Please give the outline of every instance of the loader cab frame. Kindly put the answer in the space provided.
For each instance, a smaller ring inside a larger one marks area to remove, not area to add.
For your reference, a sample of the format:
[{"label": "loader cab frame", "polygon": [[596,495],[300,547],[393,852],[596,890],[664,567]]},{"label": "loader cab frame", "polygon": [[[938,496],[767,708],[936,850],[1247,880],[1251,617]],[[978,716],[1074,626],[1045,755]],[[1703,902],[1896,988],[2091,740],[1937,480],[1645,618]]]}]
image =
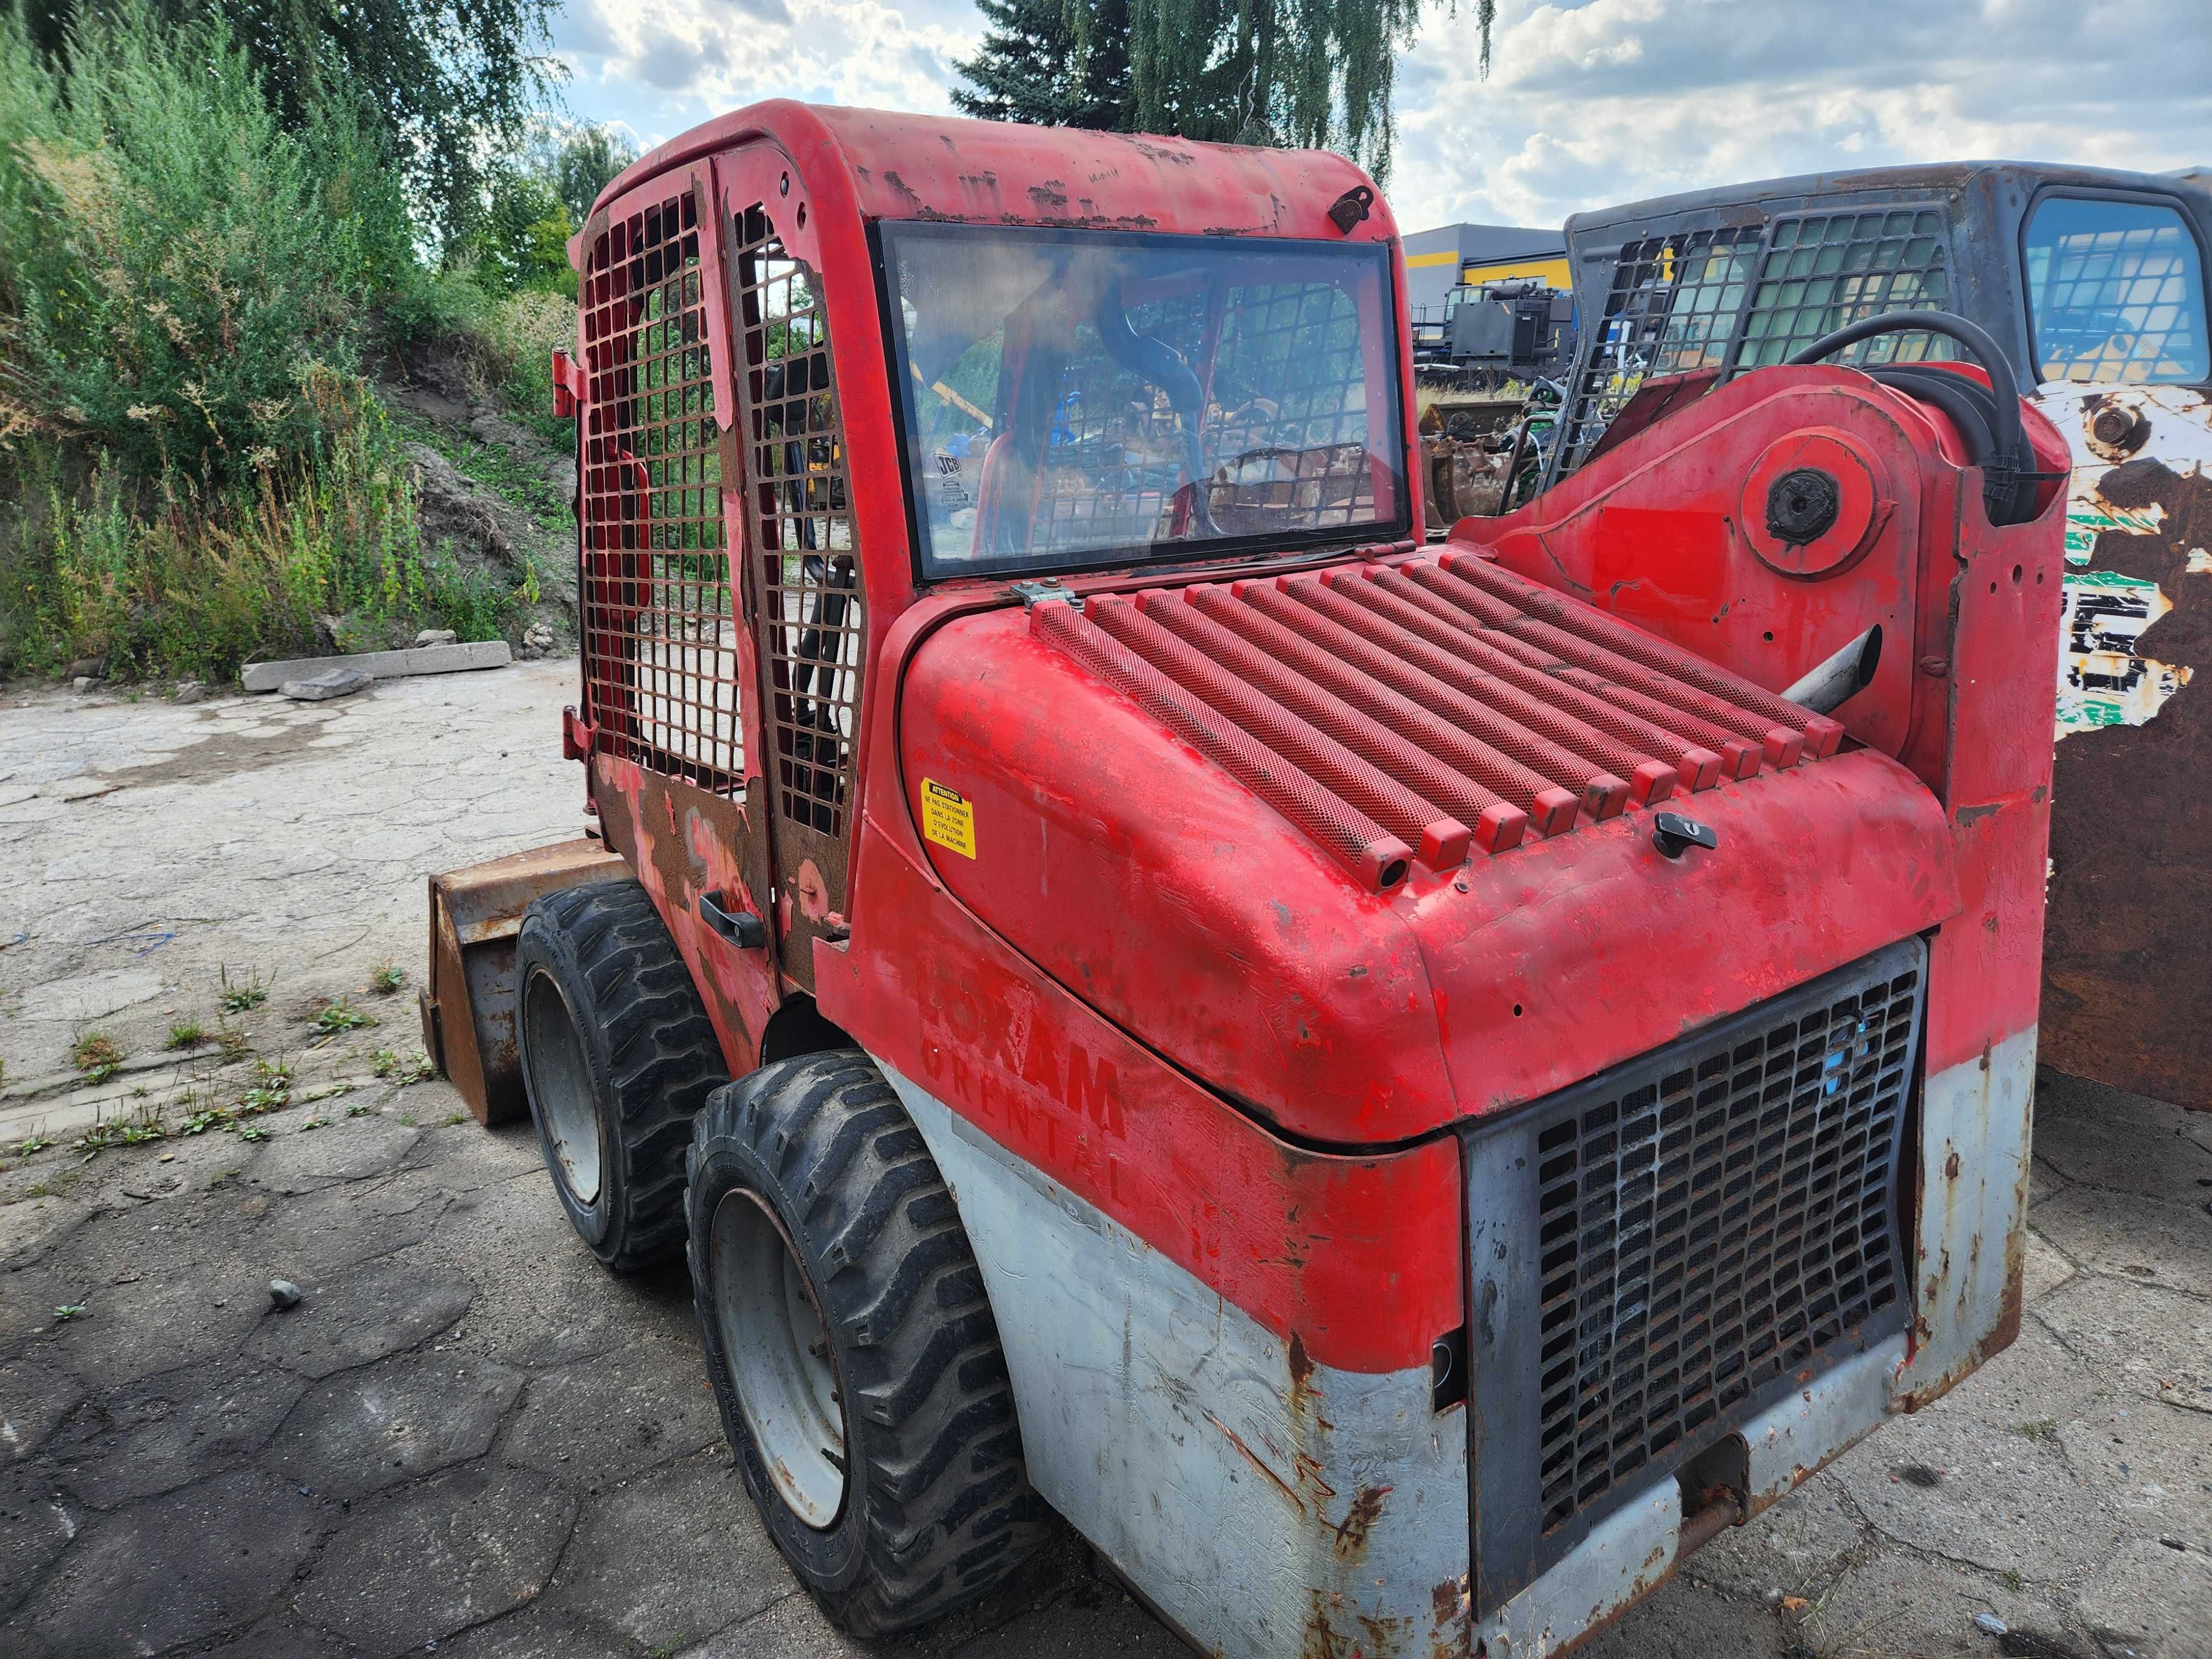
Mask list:
[{"label": "loader cab frame", "polygon": [[[1980,324],[2003,348],[2023,387],[2063,381],[2093,388],[2154,384],[2212,387],[2212,359],[2199,359],[2193,372],[2048,376],[2036,333],[2037,280],[2030,244],[2040,211],[2054,202],[2102,203],[2169,211],[2193,264],[2187,273],[2200,341],[2206,306],[2203,274],[2212,244],[2212,195],[2170,178],[2100,169],[2046,167],[2010,163],[1964,163],[1794,178],[1653,200],[1574,216],[1566,226],[1577,307],[1587,322],[1573,367],[1565,434],[1543,478],[1547,489],[1571,475],[1598,449],[1608,425],[1646,378],[1709,374],[1719,380],[1769,364],[1858,317],[1919,307],[1954,312]],[[1933,336],[1870,340],[1836,361],[1863,365],[1950,355]],[[2087,249],[2080,256],[2095,261],[2125,251]],[[2106,272],[2108,287],[2125,273]]]},{"label": "loader cab frame", "polygon": [[[2212,193],[2180,177],[2010,162],[1968,162],[1789,178],[1576,215],[1566,228],[1583,334],[1534,514],[1589,460],[1692,399],[1864,315],[1920,307],[1956,313],[1993,335],[2031,402],[2042,408],[2070,445],[2063,605],[2055,679],[2059,734],[2042,1035],[2044,1058],[2061,1069],[2139,1093],[2212,1110],[2212,1040],[2197,1013],[2209,987],[2190,920],[2212,903],[2212,862],[2182,828],[2212,813],[2212,578],[2197,550],[2212,503]],[[1939,336],[1877,336],[1831,359],[1864,368],[1954,355]]]}]

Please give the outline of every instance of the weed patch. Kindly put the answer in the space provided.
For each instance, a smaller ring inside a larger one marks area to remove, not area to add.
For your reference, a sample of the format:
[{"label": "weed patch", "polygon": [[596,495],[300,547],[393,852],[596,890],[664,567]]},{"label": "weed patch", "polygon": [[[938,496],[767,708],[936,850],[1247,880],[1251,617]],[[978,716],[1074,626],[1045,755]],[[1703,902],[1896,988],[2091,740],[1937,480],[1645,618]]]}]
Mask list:
[{"label": "weed patch", "polygon": [[82,1035],[72,1047],[71,1056],[74,1065],[90,1081],[96,1083],[106,1080],[118,1070],[125,1056],[119,1046],[105,1033],[94,1030]]},{"label": "weed patch", "polygon": [[346,999],[340,998],[323,1008],[312,1024],[314,1030],[322,1034],[336,1034],[374,1025],[377,1023],[372,1017],[353,1007]]},{"label": "weed patch", "polygon": [[221,987],[220,998],[222,1008],[228,1013],[243,1013],[259,1007],[267,1001],[270,984],[264,981],[258,969],[248,970],[245,978],[234,982],[226,966],[219,969]]}]

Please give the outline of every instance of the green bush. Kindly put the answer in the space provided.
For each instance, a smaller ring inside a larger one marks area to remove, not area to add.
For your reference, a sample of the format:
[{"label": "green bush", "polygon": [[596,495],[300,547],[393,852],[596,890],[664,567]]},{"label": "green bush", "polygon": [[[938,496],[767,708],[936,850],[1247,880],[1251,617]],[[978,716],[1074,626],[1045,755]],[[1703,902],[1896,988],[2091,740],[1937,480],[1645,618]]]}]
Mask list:
[{"label": "green bush", "polygon": [[354,372],[371,295],[408,282],[415,257],[406,203],[369,117],[336,94],[314,102],[294,131],[283,127],[222,18],[171,28],[128,3],[84,20],[61,67],[33,48],[18,12],[0,12],[0,435],[37,430],[77,441],[143,477],[176,471],[211,486],[249,480],[312,450],[325,437],[312,377]]},{"label": "green bush", "polygon": [[249,481],[199,483],[173,472],[147,484],[105,456],[79,488],[67,489],[59,451],[49,444],[33,447],[29,470],[45,489],[0,544],[0,667],[51,672],[78,655],[106,658],[112,677],[154,674],[228,680],[253,652],[306,655],[315,649],[317,618],[340,614],[359,623],[453,627],[470,640],[500,637],[527,595],[491,572],[419,544],[411,470],[381,408],[357,382],[324,373],[309,380],[319,436],[289,465],[273,461]]}]

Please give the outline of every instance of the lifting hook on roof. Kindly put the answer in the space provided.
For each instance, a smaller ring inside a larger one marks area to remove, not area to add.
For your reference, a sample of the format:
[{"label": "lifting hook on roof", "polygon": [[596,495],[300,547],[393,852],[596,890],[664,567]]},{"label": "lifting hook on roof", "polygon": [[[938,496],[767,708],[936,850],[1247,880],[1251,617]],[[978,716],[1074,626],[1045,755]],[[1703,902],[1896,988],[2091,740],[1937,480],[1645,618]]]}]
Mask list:
[{"label": "lifting hook on roof", "polygon": [[1367,219],[1376,198],[1372,188],[1364,184],[1347,190],[1330,207],[1328,216],[1341,234],[1349,234],[1355,227]]}]

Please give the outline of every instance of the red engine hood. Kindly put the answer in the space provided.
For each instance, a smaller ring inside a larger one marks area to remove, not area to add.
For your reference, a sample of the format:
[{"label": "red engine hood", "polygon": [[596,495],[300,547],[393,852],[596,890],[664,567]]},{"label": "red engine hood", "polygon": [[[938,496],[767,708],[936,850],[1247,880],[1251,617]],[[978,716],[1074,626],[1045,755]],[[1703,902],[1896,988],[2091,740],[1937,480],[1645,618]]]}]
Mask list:
[{"label": "red engine hood", "polygon": [[[1938,803],[1905,769],[1871,750],[1836,751],[1832,728],[1607,617],[1449,554],[1230,588],[1207,586],[969,616],[938,629],[911,658],[899,705],[903,787],[937,872],[962,902],[1073,994],[1177,1066],[1294,1135],[1338,1146],[1396,1141],[1541,1096],[1958,913],[1948,834]],[[1719,847],[1668,859],[1653,845],[1653,810],[1680,811],[1717,831]]]}]

